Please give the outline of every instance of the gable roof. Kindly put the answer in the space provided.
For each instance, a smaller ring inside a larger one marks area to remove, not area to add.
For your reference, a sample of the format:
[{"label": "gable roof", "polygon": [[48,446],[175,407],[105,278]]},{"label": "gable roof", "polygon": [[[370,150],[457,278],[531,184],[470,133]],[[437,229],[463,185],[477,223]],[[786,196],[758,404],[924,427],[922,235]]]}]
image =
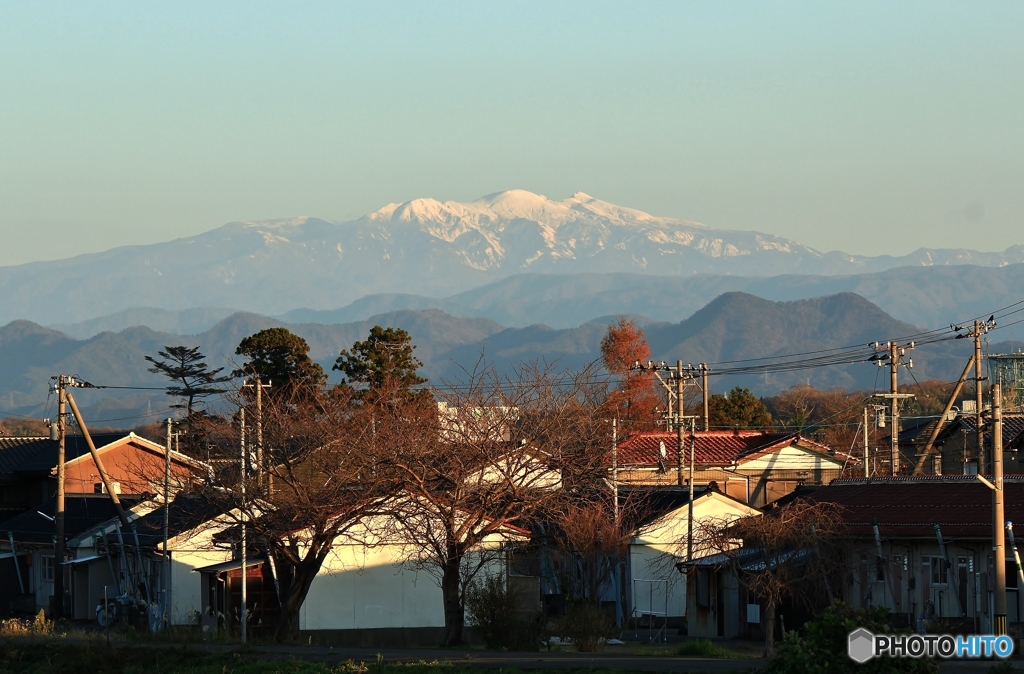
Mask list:
[{"label": "gable roof", "polygon": [[[24,437],[20,438],[0,437],[0,480],[12,481],[22,477],[31,477],[48,476],[57,465],[59,454],[59,443],[47,437]],[[83,456],[90,455],[84,436],[70,433],[65,440],[65,462],[68,463]],[[129,438],[145,440],[137,435],[120,433],[99,433],[90,435],[99,450],[112,443]],[[146,439],[146,443],[156,445]]]},{"label": "gable roof", "polygon": [[[108,496],[101,494],[77,494],[65,496],[65,538],[70,539],[102,523],[117,517],[116,509]],[[11,532],[17,542],[29,542],[47,544],[52,544],[55,531],[54,517],[56,502],[55,497],[39,509],[31,509],[9,520],[0,524],[0,532]],[[141,500],[139,496],[121,495],[120,500],[124,508],[130,508]]]},{"label": "gable roof", "polygon": [[[943,476],[899,477],[864,479],[841,479],[800,495],[813,502],[829,502],[841,506],[844,520],[851,533],[858,536],[873,536],[872,521],[876,519],[881,536],[891,538],[925,538],[935,540],[934,526],[938,523],[945,538],[957,537],[987,540],[991,539],[993,526],[992,497],[990,489],[970,475]],[[1024,476],[1006,476],[1004,480],[1005,500],[1005,520],[1024,521]]]},{"label": "gable roof", "polygon": [[[730,466],[792,445],[823,454],[830,454],[829,448],[797,433],[748,430],[713,430],[688,433],[684,436],[684,448],[683,463],[689,463],[689,443],[692,437],[695,441],[694,455],[696,464],[703,466]],[[657,467],[660,461],[666,465],[676,465],[678,453],[678,441],[676,433],[664,431],[635,433],[618,444],[618,462],[621,467]],[[661,456],[661,443],[665,445],[665,457]]]},{"label": "gable roof", "polygon": [[[168,535],[171,540],[183,534],[194,531],[224,514],[223,508],[208,499],[182,493],[172,499],[168,513]],[[164,507],[161,503],[135,521],[141,545],[162,545],[163,537]]]},{"label": "gable roof", "polygon": [[[130,444],[163,457],[167,451],[166,447],[130,432],[129,434],[102,445],[94,440],[98,455],[123,445]],[[205,464],[182,453],[171,450],[170,454],[172,461],[185,464],[197,468],[205,468]],[[81,461],[93,461],[87,447],[86,452],[72,459],[66,460],[66,467]]]},{"label": "gable roof", "polygon": [[[1024,446],[1024,415],[1016,413],[1003,413],[1003,443],[1005,449],[1018,449]],[[899,434],[899,443],[919,446],[924,446],[939,419],[925,419],[904,427]],[[959,433],[966,433],[972,440],[976,432],[976,418],[972,415],[961,414],[955,420],[944,423],[936,441],[936,445],[940,446],[952,435]],[[984,440],[985,447],[992,447],[992,430],[991,423],[983,422]]]}]

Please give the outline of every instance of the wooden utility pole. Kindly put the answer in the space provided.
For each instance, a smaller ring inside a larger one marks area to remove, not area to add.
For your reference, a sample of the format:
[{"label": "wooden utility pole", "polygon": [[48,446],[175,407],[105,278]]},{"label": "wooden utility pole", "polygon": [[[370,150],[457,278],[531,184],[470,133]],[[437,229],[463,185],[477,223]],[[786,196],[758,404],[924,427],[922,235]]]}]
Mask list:
[{"label": "wooden utility pole", "polygon": [[993,633],[997,635],[1007,635],[1006,557],[1005,546],[1005,526],[1002,431],[1002,418],[1001,387],[996,383],[992,388],[993,408],[993,449],[992,454],[994,486],[993,499],[994,568],[995,582]]},{"label": "wooden utility pole", "polygon": [[63,618],[65,585],[63,563],[66,552],[65,547],[65,459],[67,426],[66,421],[66,387],[71,380],[67,375],[59,375],[57,379],[58,405],[57,428],[58,436],[57,487],[54,521],[55,531],[54,556],[54,591],[51,602],[51,616],[56,620]]},{"label": "wooden utility pole", "polygon": [[948,416],[967,379],[969,373],[972,366],[975,362],[975,356],[972,355],[948,399],[945,406],[932,431],[927,442],[920,455],[913,471],[913,475],[922,475],[925,463],[928,457],[934,453],[934,444],[946,422]]}]

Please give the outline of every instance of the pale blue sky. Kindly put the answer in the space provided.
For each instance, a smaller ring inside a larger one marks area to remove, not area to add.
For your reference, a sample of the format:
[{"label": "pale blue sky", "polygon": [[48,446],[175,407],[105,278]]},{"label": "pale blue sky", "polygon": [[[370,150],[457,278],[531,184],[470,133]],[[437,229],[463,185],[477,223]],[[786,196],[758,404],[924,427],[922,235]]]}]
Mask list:
[{"label": "pale blue sky", "polygon": [[763,230],[827,250],[902,254],[921,246],[999,250],[1024,240],[1024,2],[682,3],[252,3],[32,3],[7,1],[0,11],[0,266],[193,235],[233,220],[309,215],[342,221],[392,202],[421,197],[468,200],[503,189],[522,188],[562,199],[577,191],[656,214],[689,218],[722,228]]}]

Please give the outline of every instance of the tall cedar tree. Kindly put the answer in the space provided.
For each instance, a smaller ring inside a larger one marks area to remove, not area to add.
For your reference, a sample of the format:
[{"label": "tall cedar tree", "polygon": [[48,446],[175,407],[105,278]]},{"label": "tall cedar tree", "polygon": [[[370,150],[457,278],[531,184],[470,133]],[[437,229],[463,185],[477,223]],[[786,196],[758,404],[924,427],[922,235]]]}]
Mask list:
[{"label": "tall cedar tree", "polygon": [[423,364],[413,354],[416,347],[412,342],[410,335],[403,329],[375,325],[371,329],[367,340],[355,342],[350,350],[342,350],[332,369],[343,373],[345,377],[340,386],[357,388],[356,398],[386,397],[406,399],[416,396],[420,397],[431,396],[428,390],[413,391],[413,387],[424,384],[428,381],[416,373]]},{"label": "tall cedar tree", "polygon": [[709,421],[711,428],[726,429],[770,429],[773,425],[772,416],[763,402],[751,393],[748,389],[737,386],[726,395],[718,394],[709,397]]},{"label": "tall cedar tree", "polygon": [[650,349],[643,332],[632,320],[623,318],[609,327],[600,345],[602,361],[608,372],[622,378],[621,384],[609,394],[604,410],[605,414],[613,415],[630,425],[625,430],[645,430],[645,425],[654,422],[659,401],[655,388],[654,376],[651,372],[629,370],[636,362],[645,363],[650,359]]},{"label": "tall cedar tree", "polygon": [[327,378],[321,366],[308,357],[309,345],[303,338],[282,327],[276,327],[263,330],[244,338],[234,352],[249,359],[244,365],[233,372],[235,377],[254,376],[259,377],[263,383],[270,383],[272,388],[268,391],[271,395],[289,397],[296,391],[313,391],[322,388]]},{"label": "tall cedar tree", "polygon": [[153,373],[162,374],[174,383],[167,387],[167,395],[185,399],[184,403],[172,404],[172,408],[185,410],[187,420],[191,420],[196,411],[195,406],[204,398],[224,392],[219,385],[230,380],[231,376],[219,376],[224,367],[211,369],[205,361],[205,357],[198,347],[176,346],[165,346],[163,351],[158,351],[159,360],[152,356],[145,356],[145,360],[153,364],[148,370]]}]

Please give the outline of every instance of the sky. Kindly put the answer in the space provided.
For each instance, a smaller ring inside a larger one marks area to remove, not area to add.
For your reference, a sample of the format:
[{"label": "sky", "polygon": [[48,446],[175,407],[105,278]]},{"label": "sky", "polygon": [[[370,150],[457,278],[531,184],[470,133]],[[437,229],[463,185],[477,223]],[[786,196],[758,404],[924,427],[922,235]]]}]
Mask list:
[{"label": "sky", "polygon": [[0,2],[0,266],[187,237],[233,221],[309,215],[342,222],[391,203],[422,197],[463,201],[517,187],[562,200],[578,190],[617,204],[728,229],[757,230],[788,237],[815,248],[863,254],[904,254],[921,247],[965,247],[993,252],[1024,241],[1024,3],[1018,2],[492,2],[323,2]]}]

